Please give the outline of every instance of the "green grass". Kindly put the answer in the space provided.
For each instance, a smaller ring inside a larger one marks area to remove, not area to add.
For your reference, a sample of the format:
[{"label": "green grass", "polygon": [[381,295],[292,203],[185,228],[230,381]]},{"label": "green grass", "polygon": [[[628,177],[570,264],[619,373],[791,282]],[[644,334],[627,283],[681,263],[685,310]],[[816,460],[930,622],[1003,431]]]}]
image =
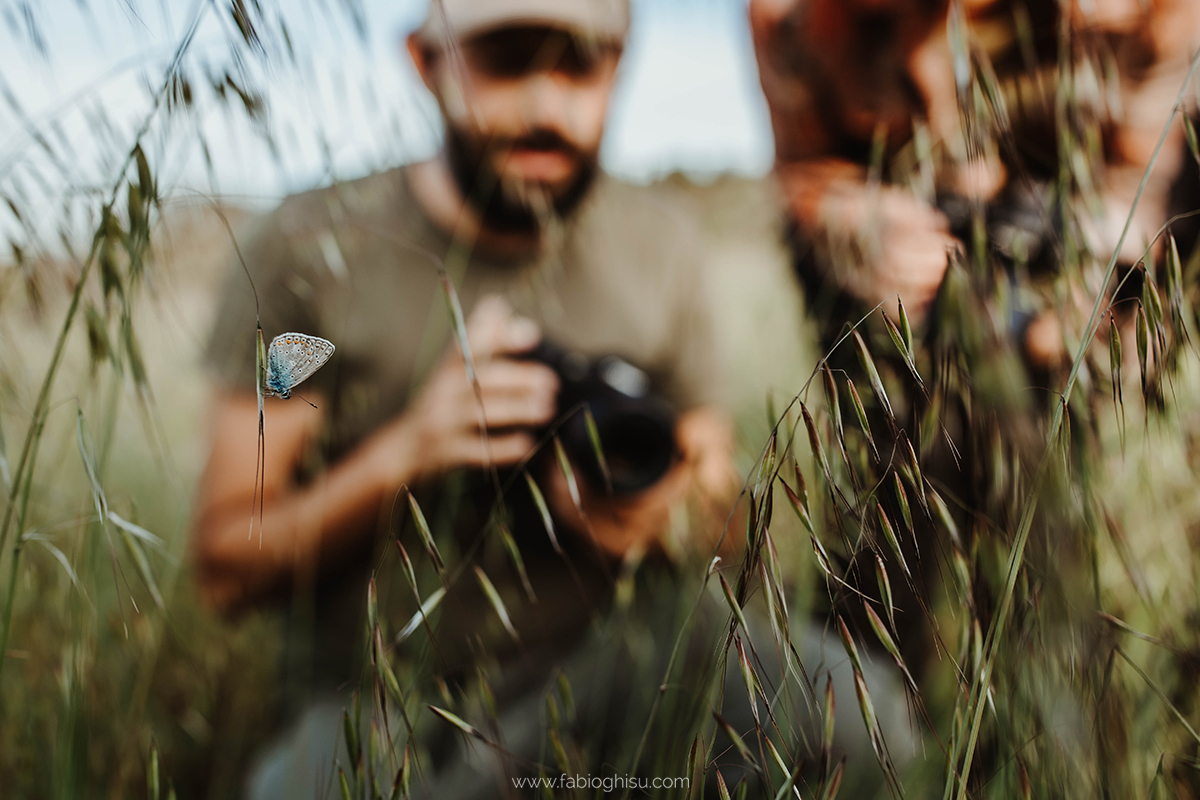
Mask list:
[{"label": "green grass", "polygon": [[[824,360],[792,294],[768,188],[731,179],[703,188],[672,179],[654,188],[688,204],[706,223],[717,319],[733,373],[746,495],[727,535],[748,543],[744,553],[714,569],[701,554],[677,582],[622,576],[613,625],[647,593],[679,613],[657,652],[674,656],[660,674],[644,674],[645,717],[627,724],[619,770],[692,775],[697,797],[705,773],[737,792],[740,777],[756,775],[766,796],[830,797],[865,766],[830,757],[831,730],[806,743],[786,713],[730,735],[712,714],[693,715],[675,693],[654,691],[676,680],[696,629],[763,712],[778,698],[809,693],[820,717],[827,720],[825,687],[807,685],[788,627],[812,613],[828,616],[831,640],[852,666],[857,691],[834,698],[867,731],[867,746],[854,757],[883,763],[889,792],[903,797],[1194,797],[1200,795],[1200,559],[1197,555],[1200,380],[1194,307],[1200,289],[1189,263],[1160,259],[1160,296],[1145,293],[1124,340],[1123,405],[1113,402],[1109,334],[1090,339],[1109,309],[1102,295],[1078,331],[1073,364],[1043,392],[1014,391],[1002,327],[992,324],[988,276],[967,264],[954,269],[937,311],[946,324],[938,336],[909,338],[874,312]],[[199,606],[187,562],[191,497],[203,458],[207,379],[197,365],[220,274],[232,252],[211,247],[229,235],[202,200],[158,185],[150,141],[195,133],[164,122],[188,116],[179,78],[194,69],[186,37],[153,89],[161,100],[118,150],[105,194],[73,198],[90,209],[91,228],[73,260],[17,225],[21,258],[0,268],[0,455],[4,455],[0,573],[0,778],[6,797],[229,797],[279,721],[281,622],[269,612],[227,624]],[[458,695],[435,683],[423,658],[385,646],[417,608],[407,593],[404,613],[366,596],[371,660],[344,738],[362,760],[329,766],[346,793],[367,797],[374,777],[390,795],[395,774],[414,782],[430,736],[447,726],[492,747],[487,673]],[[903,759],[901,743],[884,741],[880,711],[895,698],[872,697],[863,657],[896,666],[924,757]],[[590,767],[588,750],[569,735],[573,687],[558,681],[546,691],[546,774]],[[1111,282],[1116,256],[1082,253],[1045,290]],[[415,729],[422,744],[389,755],[373,705],[383,700],[394,732]],[[414,538],[413,586],[426,601],[439,581]],[[20,215],[19,167],[5,166],[0,187]],[[1060,201],[1067,215],[1085,214],[1086,200],[1073,185]],[[749,639],[747,614],[776,624],[772,636]],[[764,660],[779,655],[785,667],[777,685],[762,675]],[[445,541],[436,545],[452,575],[460,555]],[[255,48],[244,25],[230,34],[233,48]],[[953,437],[966,465],[956,473],[945,436]],[[1173,360],[1174,369],[1140,374],[1146,363]],[[724,619],[702,613],[704,596],[715,600]],[[403,579],[392,560],[379,581]]]}]

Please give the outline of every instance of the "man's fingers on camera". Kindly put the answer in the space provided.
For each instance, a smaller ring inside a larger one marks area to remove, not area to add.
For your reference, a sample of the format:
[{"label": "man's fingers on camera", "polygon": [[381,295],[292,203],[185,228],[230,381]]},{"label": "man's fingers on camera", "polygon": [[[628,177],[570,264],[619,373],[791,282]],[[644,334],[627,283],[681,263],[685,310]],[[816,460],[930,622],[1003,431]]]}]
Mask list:
[{"label": "man's fingers on camera", "polygon": [[536,346],[541,338],[540,328],[533,320],[515,315],[507,301],[497,296],[490,296],[481,300],[467,321],[467,336],[477,364],[499,356],[526,352]]},{"label": "man's fingers on camera", "polygon": [[956,240],[947,234],[931,231],[912,231],[895,241],[888,254],[891,267],[897,275],[902,276],[911,282],[925,282],[929,280],[939,282],[948,265],[948,252],[955,244]]},{"label": "man's fingers on camera", "polygon": [[932,246],[948,237],[948,223],[943,215],[935,210],[917,209],[905,219],[889,221],[888,227],[890,239],[905,243],[911,247]]},{"label": "man's fingers on camera", "polygon": [[536,395],[503,395],[491,398],[484,396],[484,410],[488,429],[515,427],[540,427],[552,421],[555,415],[555,405],[553,397],[547,397]]},{"label": "man's fingers on camera", "polygon": [[878,197],[885,224],[899,235],[929,234],[935,232],[944,233],[949,231],[949,221],[945,214],[934,206],[904,190],[892,187],[887,187],[882,190]]},{"label": "man's fingers on camera", "polygon": [[539,363],[518,361],[510,359],[499,359],[480,366],[477,372],[477,377],[485,398],[493,394],[497,396],[506,394],[513,395],[533,394],[553,396],[557,394],[559,384],[557,376],[551,368]]},{"label": "man's fingers on camera", "polygon": [[493,356],[522,354],[536,347],[541,340],[541,330],[535,321],[525,317],[511,316],[506,324],[502,336],[493,351]]},{"label": "man's fingers on camera", "polygon": [[486,439],[480,435],[466,437],[461,440],[457,448],[457,461],[464,466],[483,467],[489,464],[497,466],[508,466],[518,463],[531,452],[536,442],[532,434],[523,431],[489,435]]},{"label": "man's fingers on camera", "polygon": [[492,342],[501,336],[508,318],[512,316],[512,309],[503,298],[494,295],[481,298],[466,320],[466,332],[473,349],[490,351]]},{"label": "man's fingers on camera", "polygon": [[931,231],[936,231],[943,234],[948,234],[950,226],[948,217],[940,210],[921,201],[923,207],[925,228]]},{"label": "man's fingers on camera", "polygon": [[488,364],[480,370],[479,380],[484,408],[489,426],[538,426],[548,423],[554,416],[558,386],[557,376],[550,369],[538,364],[500,360]]}]

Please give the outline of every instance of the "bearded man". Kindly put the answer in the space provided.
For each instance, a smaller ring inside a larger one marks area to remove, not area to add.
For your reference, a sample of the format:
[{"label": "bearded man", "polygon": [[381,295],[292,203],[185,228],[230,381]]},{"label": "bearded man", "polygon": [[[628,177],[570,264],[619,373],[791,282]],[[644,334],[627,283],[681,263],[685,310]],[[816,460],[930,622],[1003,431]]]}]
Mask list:
[{"label": "bearded man", "polygon": [[[589,619],[607,607],[621,563],[660,551],[672,508],[694,491],[726,492],[731,472],[729,427],[716,407],[719,386],[694,234],[684,218],[643,189],[606,177],[597,166],[601,137],[630,16],[625,0],[444,0],[408,41],[409,54],[443,114],[445,145],[434,159],[288,198],[241,247],[256,293],[239,263],[233,265],[207,355],[220,383],[213,402],[213,449],[202,480],[193,540],[200,591],[226,614],[288,599],[283,686],[295,723],[252,777],[252,796],[307,796],[328,775],[351,685],[363,675],[367,582],[379,554],[397,559],[393,536],[409,488],[420,501],[440,542],[453,542],[458,565],[441,604],[434,669],[440,686],[459,686],[481,661],[549,665],[588,631]],[[612,356],[598,367],[600,378],[635,396],[650,390],[669,425],[658,475],[624,491],[591,479],[574,450],[578,480],[560,467],[545,432],[551,424],[574,425],[560,395],[574,364]],[[264,474],[257,484],[256,313],[268,338],[291,331],[324,337],[337,346],[331,360],[298,390],[305,400],[267,401]],[[261,534],[247,538],[247,516],[258,488],[262,489]],[[501,621],[477,574],[485,575],[505,602],[510,617]],[[538,497],[518,466],[548,500],[552,531],[535,509]],[[458,331],[445,301],[452,296],[464,312],[465,331]],[[423,550],[410,524],[404,544],[414,556]],[[412,601],[412,590],[402,583],[390,600]]]}]

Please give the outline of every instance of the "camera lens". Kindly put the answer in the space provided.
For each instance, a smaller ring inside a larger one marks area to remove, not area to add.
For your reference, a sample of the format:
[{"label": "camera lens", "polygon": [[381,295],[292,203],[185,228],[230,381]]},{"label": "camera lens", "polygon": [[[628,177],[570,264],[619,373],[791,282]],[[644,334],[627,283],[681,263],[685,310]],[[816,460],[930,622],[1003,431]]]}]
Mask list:
[{"label": "camera lens", "polygon": [[[523,357],[549,365],[561,378],[558,401],[559,413],[569,415],[559,432],[564,448],[592,485],[598,488],[610,488],[614,494],[634,494],[649,488],[662,478],[671,467],[675,457],[675,413],[667,402],[653,392],[649,375],[633,364],[615,355],[605,356],[595,360],[549,341],[544,341]],[[597,457],[582,408],[587,408],[594,419],[604,461],[603,467]]]},{"label": "camera lens", "polygon": [[634,493],[648,488],[658,481],[669,469],[675,453],[673,430],[656,415],[627,410],[615,412],[597,420],[598,431],[613,490],[617,493]]}]

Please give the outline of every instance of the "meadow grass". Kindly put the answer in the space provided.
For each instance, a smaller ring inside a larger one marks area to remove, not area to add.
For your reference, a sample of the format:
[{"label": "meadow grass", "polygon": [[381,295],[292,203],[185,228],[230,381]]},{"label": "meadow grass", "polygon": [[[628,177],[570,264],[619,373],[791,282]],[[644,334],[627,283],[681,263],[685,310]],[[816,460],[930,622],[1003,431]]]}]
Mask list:
[{"label": "meadow grass", "polygon": [[[629,727],[624,770],[693,776],[690,796],[701,796],[706,776],[719,796],[761,791],[772,797],[834,798],[861,764],[836,760],[828,723],[811,742],[778,710],[785,695],[806,696],[826,724],[836,703],[858,709],[870,748],[855,756],[880,762],[888,794],[911,797],[1192,797],[1200,795],[1200,596],[1197,592],[1196,432],[1199,424],[1195,260],[1165,239],[1156,283],[1147,281],[1130,326],[1096,335],[1111,307],[1102,292],[1077,330],[1070,367],[1034,402],[1013,400],[1001,330],[989,326],[987,282],[969,263],[955,264],[938,309],[944,328],[929,337],[875,309],[822,358],[792,304],[775,297],[787,259],[762,216],[745,220],[747,185],[727,181],[714,187],[663,186],[709,218],[717,310],[741,394],[743,496],[726,535],[743,543],[736,561],[695,560],[688,583],[641,587],[632,578],[617,591],[669,593],[682,614],[661,684],[675,675],[689,625],[708,624],[721,670],[737,672],[759,719],[751,730],[733,730],[719,714],[684,720],[668,694],[653,691],[645,722]],[[204,453],[205,376],[197,365],[230,235],[204,202],[160,184],[151,142],[196,133],[184,123],[200,100],[189,31],[151,88],[149,112],[111,155],[105,187],[72,196],[90,223],[74,258],[26,223],[38,207],[26,189],[40,157],[6,154],[0,184],[10,205],[14,260],[0,271],[0,421],[4,517],[0,537],[0,773],[6,797],[223,797],[236,794],[250,758],[275,729],[281,701],[275,677],[281,630],[270,613],[226,624],[199,606],[189,573],[190,500]],[[503,748],[466,713],[490,697],[486,678],[458,696],[393,646],[435,615],[445,581],[476,580],[505,624],[507,599],[427,523],[413,499],[411,532],[393,569],[412,594],[402,616],[382,606],[374,585],[365,597],[367,669],[343,731],[347,761],[330,764],[331,785],[344,797],[404,796],[420,776],[424,736],[444,725],[488,747]],[[898,762],[884,735],[862,662],[872,656],[896,667],[923,757]],[[853,697],[808,682],[793,631],[811,613],[826,619],[854,673]],[[588,757],[568,735],[574,689],[561,679],[547,690],[545,773],[585,769]],[[254,4],[234,3],[229,48],[263,60],[283,35]],[[1084,254],[1059,276],[1065,285],[1111,286],[1117,255]],[[254,119],[270,89],[238,78],[220,98]],[[721,625],[693,614],[706,592],[725,605]],[[1067,216],[1089,213],[1076,191],[1058,195]],[[751,612],[767,619],[772,641],[749,637]],[[763,677],[764,654],[784,665],[777,685]],[[718,770],[719,740],[742,764]],[[757,323],[765,313],[785,322],[764,334]],[[395,730],[382,730],[371,708],[390,714]],[[410,734],[414,742],[397,750],[384,740]],[[780,342],[779,330],[794,326],[795,341]],[[969,475],[957,485],[950,462]],[[680,723],[664,737],[662,720]]]}]

